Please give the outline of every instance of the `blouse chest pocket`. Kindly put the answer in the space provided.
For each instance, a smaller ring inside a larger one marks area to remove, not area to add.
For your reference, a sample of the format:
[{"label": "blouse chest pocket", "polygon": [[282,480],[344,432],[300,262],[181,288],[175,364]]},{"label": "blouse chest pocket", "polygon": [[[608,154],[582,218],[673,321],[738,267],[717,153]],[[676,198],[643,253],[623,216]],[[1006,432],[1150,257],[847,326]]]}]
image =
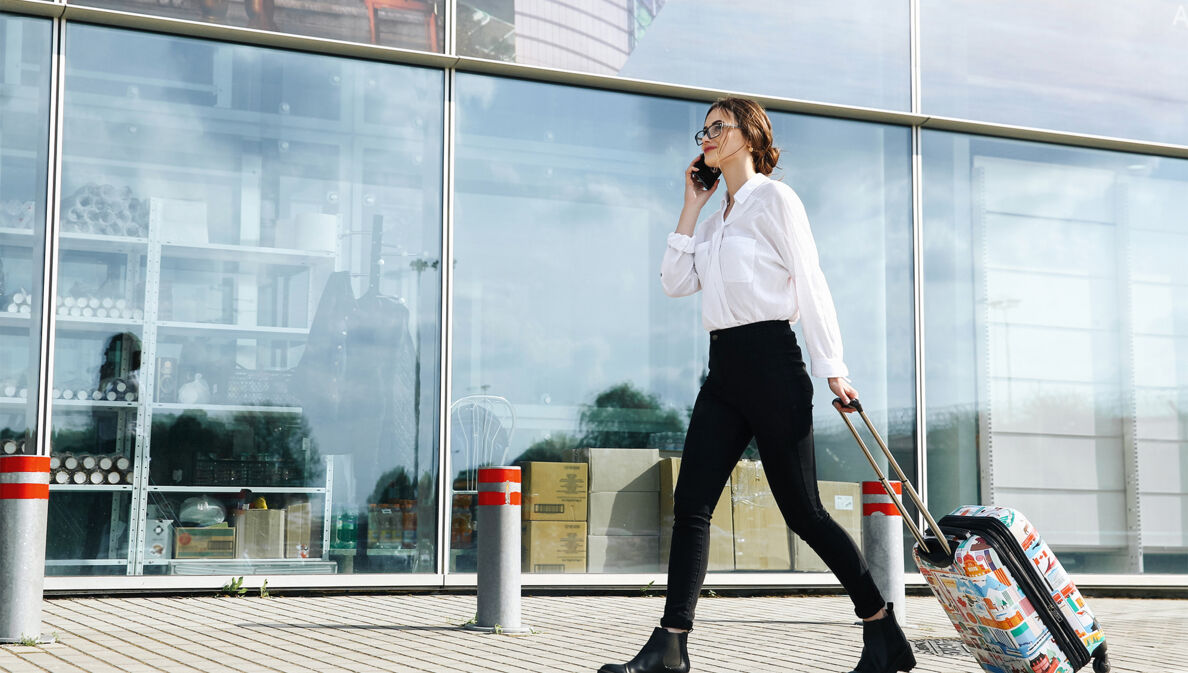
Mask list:
[{"label": "blouse chest pocket", "polygon": [[735,236],[728,236],[723,239],[721,250],[721,261],[722,277],[725,282],[733,282],[748,283],[752,281],[754,276],[756,240],[750,238]]}]

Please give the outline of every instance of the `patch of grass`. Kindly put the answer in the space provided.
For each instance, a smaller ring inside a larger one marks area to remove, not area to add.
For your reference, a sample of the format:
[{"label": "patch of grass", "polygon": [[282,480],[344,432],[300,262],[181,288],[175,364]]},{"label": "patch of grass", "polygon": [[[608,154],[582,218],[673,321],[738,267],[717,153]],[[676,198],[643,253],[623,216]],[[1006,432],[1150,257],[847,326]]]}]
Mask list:
[{"label": "patch of grass", "polygon": [[648,596],[650,591],[653,589],[656,580],[652,579],[646,586],[641,587],[640,591],[642,596]]},{"label": "patch of grass", "polygon": [[496,623],[493,628],[494,634],[498,635],[502,635],[503,631],[503,627],[498,623]]},{"label": "patch of grass", "polygon": [[19,640],[17,644],[27,647],[35,647],[39,645],[38,638],[35,636],[22,636]]},{"label": "patch of grass", "polygon": [[241,576],[237,578],[232,578],[229,582],[224,585],[220,591],[220,596],[244,596],[248,590],[243,587],[244,578]]},{"label": "patch of grass", "polygon": [[271,595],[268,589],[268,583],[266,578],[260,588],[259,593],[260,598],[270,598]]}]

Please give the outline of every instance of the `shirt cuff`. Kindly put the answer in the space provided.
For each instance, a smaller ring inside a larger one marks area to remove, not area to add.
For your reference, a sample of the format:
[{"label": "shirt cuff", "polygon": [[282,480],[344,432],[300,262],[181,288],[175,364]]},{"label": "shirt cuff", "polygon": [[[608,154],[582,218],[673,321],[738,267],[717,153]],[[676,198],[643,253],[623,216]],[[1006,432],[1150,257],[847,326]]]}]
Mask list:
[{"label": "shirt cuff", "polygon": [[667,240],[668,246],[682,253],[694,253],[695,245],[692,237],[674,232],[669,234]]},{"label": "shirt cuff", "polygon": [[848,378],[849,373],[846,364],[840,359],[812,360],[812,372],[813,376],[821,378],[831,378],[835,377]]}]

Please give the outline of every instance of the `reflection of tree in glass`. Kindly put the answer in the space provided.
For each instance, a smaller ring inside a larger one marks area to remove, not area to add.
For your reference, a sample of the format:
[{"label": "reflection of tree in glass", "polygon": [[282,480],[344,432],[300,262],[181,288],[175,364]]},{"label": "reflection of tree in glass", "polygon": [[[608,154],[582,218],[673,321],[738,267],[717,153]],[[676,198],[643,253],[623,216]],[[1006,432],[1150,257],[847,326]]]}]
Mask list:
[{"label": "reflection of tree in glass", "polygon": [[154,419],[151,444],[155,457],[150,463],[151,481],[156,484],[261,486],[317,486],[324,478],[324,466],[314,442],[308,440],[310,431],[304,419],[294,416],[248,412],[237,413],[228,418],[198,410],[189,410],[177,416],[159,416]]},{"label": "reflection of tree in glass", "polygon": [[545,462],[565,462],[571,459],[571,450],[577,448],[581,445],[578,437],[564,433],[556,433],[534,443],[514,460],[514,464],[536,461]]},{"label": "reflection of tree in glass", "polygon": [[649,435],[658,432],[681,432],[685,430],[685,424],[679,411],[662,405],[657,396],[638,390],[629,381],[614,386],[598,394],[592,404],[585,406],[580,416],[581,446],[615,448],[647,448]]},{"label": "reflection of tree in glass", "polygon": [[418,494],[414,488],[411,477],[404,467],[398,467],[383,474],[378,480],[375,488],[368,500],[369,503],[391,503],[401,500],[411,500],[416,499]]}]

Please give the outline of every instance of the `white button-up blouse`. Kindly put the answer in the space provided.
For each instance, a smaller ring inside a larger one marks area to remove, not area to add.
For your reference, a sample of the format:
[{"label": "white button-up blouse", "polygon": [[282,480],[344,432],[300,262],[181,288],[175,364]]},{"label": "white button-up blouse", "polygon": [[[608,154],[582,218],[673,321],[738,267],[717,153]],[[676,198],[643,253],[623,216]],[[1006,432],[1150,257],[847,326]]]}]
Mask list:
[{"label": "white button-up blouse", "polygon": [[667,295],[680,298],[702,290],[703,327],[712,331],[761,321],[786,320],[793,324],[801,319],[813,376],[822,377],[848,377],[835,309],[819,260],[804,206],[791,187],[757,173],[737,191],[729,217],[723,217],[727,201],[711,216],[697,225],[694,238],[671,232],[661,267],[662,285]]}]

